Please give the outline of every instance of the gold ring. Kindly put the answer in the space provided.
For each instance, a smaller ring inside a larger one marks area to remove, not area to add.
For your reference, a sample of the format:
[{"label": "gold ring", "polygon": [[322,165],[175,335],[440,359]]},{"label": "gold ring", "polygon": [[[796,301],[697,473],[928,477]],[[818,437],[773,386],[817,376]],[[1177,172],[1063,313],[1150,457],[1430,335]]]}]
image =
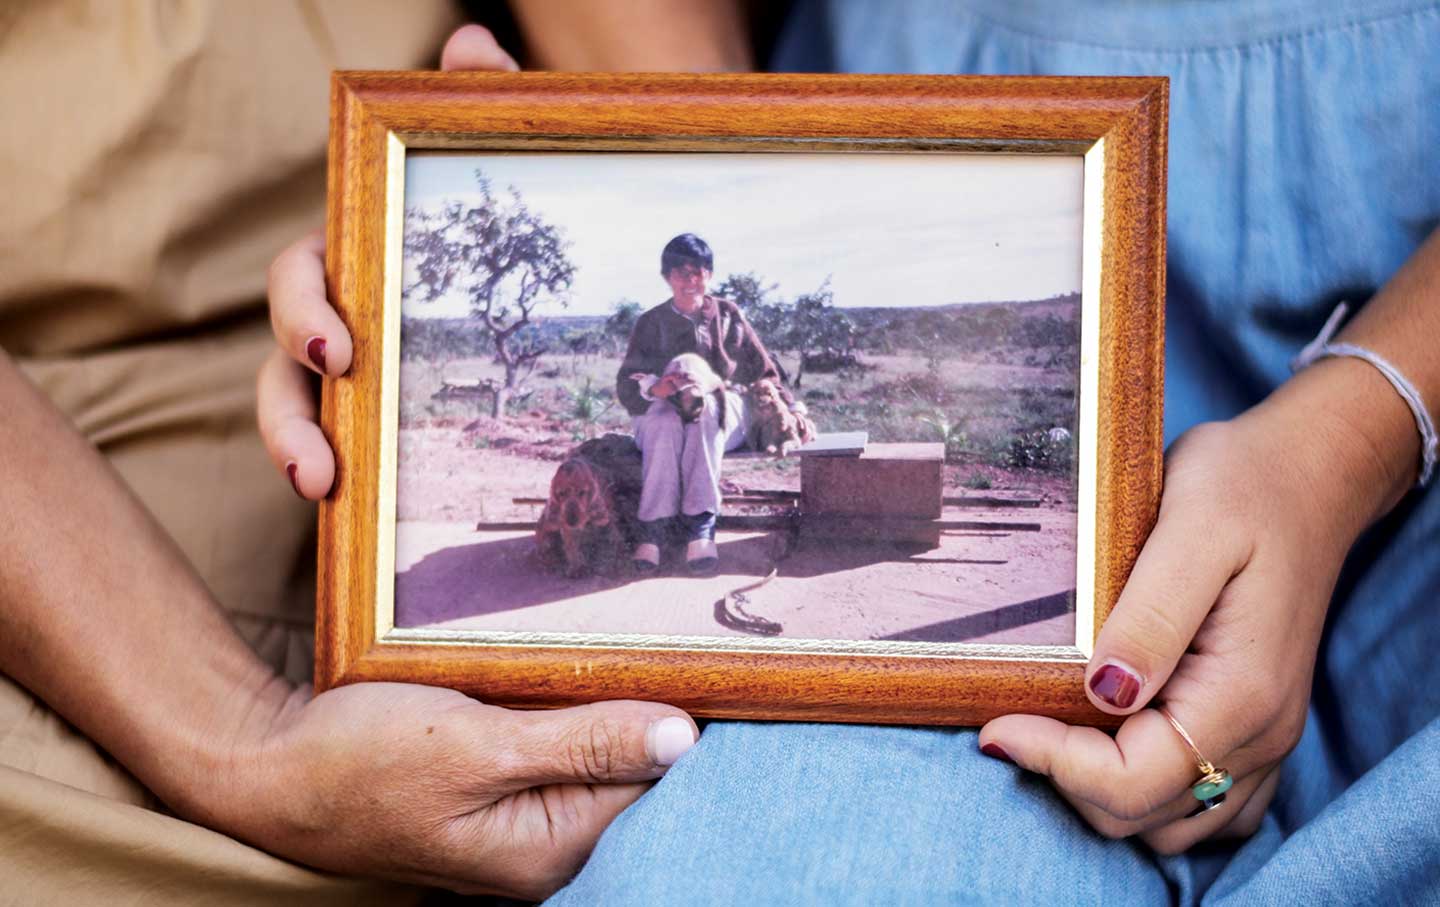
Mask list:
[{"label": "gold ring", "polygon": [[1195,761],[1201,777],[1191,786],[1191,792],[1200,805],[1190,816],[1198,815],[1218,807],[1224,803],[1226,793],[1233,785],[1233,778],[1228,770],[1217,767],[1202,754],[1191,736],[1171,713],[1164,706],[1156,706],[1158,710],[1181,737]]}]

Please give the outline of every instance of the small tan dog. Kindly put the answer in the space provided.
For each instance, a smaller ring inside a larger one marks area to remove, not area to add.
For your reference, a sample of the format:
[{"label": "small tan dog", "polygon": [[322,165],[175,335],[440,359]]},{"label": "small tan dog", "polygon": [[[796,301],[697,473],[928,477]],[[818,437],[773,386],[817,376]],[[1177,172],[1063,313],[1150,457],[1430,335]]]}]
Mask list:
[{"label": "small tan dog", "polygon": [[803,413],[793,413],[780,392],[780,388],[772,379],[762,379],[751,384],[749,390],[750,415],[749,444],[750,448],[783,458],[793,449],[814,439],[816,432],[813,422]]}]

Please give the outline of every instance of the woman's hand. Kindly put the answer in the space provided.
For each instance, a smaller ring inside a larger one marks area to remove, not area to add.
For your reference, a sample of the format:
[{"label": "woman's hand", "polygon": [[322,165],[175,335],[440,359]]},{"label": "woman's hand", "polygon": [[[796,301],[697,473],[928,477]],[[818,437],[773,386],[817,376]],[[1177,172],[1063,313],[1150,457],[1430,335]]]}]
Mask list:
[{"label": "woman's hand", "polygon": [[663,399],[671,396],[677,391],[681,378],[677,375],[672,374],[663,376],[654,382],[649,389],[650,396],[656,399]]},{"label": "woman's hand", "polygon": [[325,870],[536,900],[552,894],[578,870],[608,822],[639,797],[696,738],[694,725],[680,710],[639,702],[609,702],[555,711],[518,712],[483,704],[454,691],[408,684],[361,683],[312,696],[308,690],[295,691],[277,710],[256,709],[255,726],[240,737],[222,773],[224,780],[197,798],[207,803],[205,822],[281,855]]},{"label": "woman's hand", "polygon": [[[1418,446],[1397,441],[1415,433],[1403,404],[1373,368],[1354,360],[1326,360],[1301,373],[1267,401],[1230,422],[1199,426],[1177,441],[1167,456],[1166,482],[1158,520],[1111,615],[1101,630],[1086,675],[1088,697],[1101,711],[1129,716],[1115,736],[1037,716],[1014,715],[997,718],[981,729],[982,750],[1049,777],[1058,790],[1096,830],[1113,839],[1136,834],[1161,853],[1177,853],[1208,837],[1249,835],[1257,828],[1276,787],[1278,765],[1296,744],[1303,729],[1321,629],[1342,561],[1362,528],[1392,505],[1415,475]],[[1199,804],[1188,790],[1199,777],[1194,757],[1152,702],[1165,705],[1212,763],[1230,771],[1235,782],[1222,806],[1188,819]],[[1374,431],[1376,413],[1386,420],[1386,431]]]},{"label": "woman's hand", "polygon": [[[328,494],[334,481],[335,465],[332,449],[318,426],[318,408],[311,376],[339,377],[349,370],[352,353],[352,339],[328,300],[325,288],[323,231],[317,231],[296,241],[276,258],[269,269],[268,290],[272,327],[279,345],[261,369],[258,380],[258,415],[260,430],[270,456],[302,497],[316,501]],[[497,43],[489,31],[478,25],[465,25],[449,38],[442,53],[441,68],[445,71],[515,71],[520,67]]]}]

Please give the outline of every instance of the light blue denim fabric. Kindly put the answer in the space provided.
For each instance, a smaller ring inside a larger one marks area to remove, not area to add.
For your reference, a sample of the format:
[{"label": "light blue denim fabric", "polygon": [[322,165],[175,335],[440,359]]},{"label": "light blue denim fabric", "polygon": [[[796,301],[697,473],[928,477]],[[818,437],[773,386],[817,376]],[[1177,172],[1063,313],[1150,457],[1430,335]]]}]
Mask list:
[{"label": "light blue denim fabric", "polygon": [[[1279,791],[1259,833],[1246,842],[1203,846],[1179,858],[1159,858],[1137,843],[1106,841],[1090,831],[1045,783],[977,753],[975,731],[715,722],[662,782],[613,824],[579,877],[552,900],[557,904],[1440,904],[1440,491],[1415,492],[1356,546],[1341,577],[1321,650],[1307,731],[1283,769]],[[1364,302],[1440,223],[1440,5],[1419,2],[1272,0],[1257,2],[1039,2],[1035,0],[801,0],[781,41],[776,68],[807,71],[1168,75],[1171,79],[1166,439],[1203,420],[1229,418],[1261,398],[1288,376],[1287,361],[1316,332],[1338,299]]]}]

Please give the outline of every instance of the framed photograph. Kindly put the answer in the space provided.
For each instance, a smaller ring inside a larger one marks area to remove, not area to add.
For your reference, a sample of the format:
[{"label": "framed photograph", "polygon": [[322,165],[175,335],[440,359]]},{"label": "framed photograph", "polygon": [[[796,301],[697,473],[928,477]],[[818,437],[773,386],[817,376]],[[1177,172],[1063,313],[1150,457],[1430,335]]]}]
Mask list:
[{"label": "framed photograph", "polygon": [[337,454],[337,486],[321,507],[316,688],[378,679],[444,685],[506,707],[543,708],[618,697],[665,701],[705,717],[974,725],[1002,713],[1031,712],[1099,726],[1116,723],[1087,704],[1082,675],[1094,642],[1154,521],[1161,490],[1167,80],[1155,78],[340,73],[332,81],[327,270],[332,295],[355,340],[351,373],[324,384],[322,422]]}]

